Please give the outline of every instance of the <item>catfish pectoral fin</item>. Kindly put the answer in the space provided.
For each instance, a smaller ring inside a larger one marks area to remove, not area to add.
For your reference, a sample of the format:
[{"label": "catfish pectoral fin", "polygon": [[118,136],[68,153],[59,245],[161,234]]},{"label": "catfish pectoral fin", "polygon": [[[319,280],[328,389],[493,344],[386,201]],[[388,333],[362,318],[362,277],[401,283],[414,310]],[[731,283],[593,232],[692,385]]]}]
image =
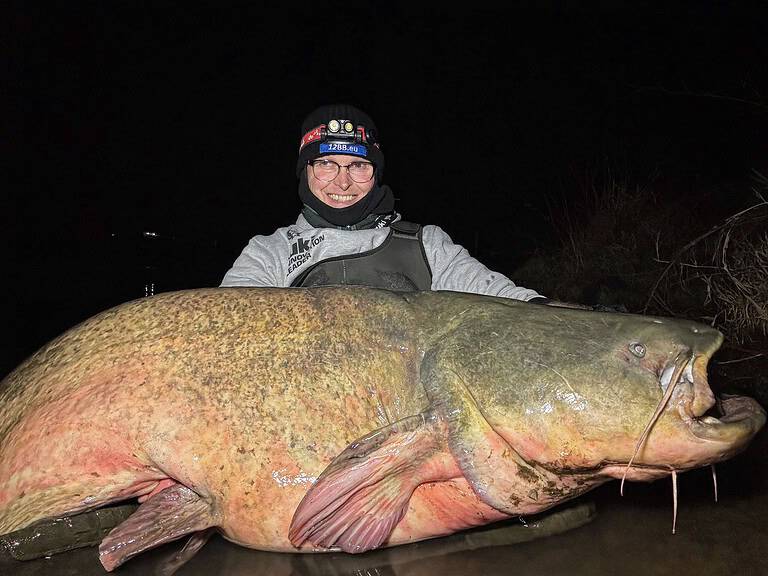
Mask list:
[{"label": "catfish pectoral fin", "polygon": [[298,548],[306,542],[325,548],[337,547],[348,553],[360,553],[381,546],[406,512],[409,500],[417,486],[423,483],[452,477],[451,472],[441,465],[445,461],[452,462],[444,442],[444,434],[441,423],[428,412],[403,419],[353,442],[326,468],[295,511],[289,532],[290,541]]},{"label": "catfish pectoral fin", "polygon": [[503,513],[511,515],[536,512],[551,506],[555,502],[546,502],[540,493],[545,485],[556,484],[557,479],[546,471],[529,464],[496,432],[483,415],[465,382],[460,369],[456,367],[455,359],[458,355],[449,341],[425,354],[422,369],[422,381],[432,406],[448,427],[447,444],[459,468],[479,498],[485,503]]},{"label": "catfish pectoral fin", "polygon": [[99,546],[100,561],[107,571],[111,571],[132,557],[149,549],[191,533],[201,531],[216,525],[216,519],[211,506],[196,493],[183,485],[176,484],[163,490],[139,506],[135,513],[109,533]]}]

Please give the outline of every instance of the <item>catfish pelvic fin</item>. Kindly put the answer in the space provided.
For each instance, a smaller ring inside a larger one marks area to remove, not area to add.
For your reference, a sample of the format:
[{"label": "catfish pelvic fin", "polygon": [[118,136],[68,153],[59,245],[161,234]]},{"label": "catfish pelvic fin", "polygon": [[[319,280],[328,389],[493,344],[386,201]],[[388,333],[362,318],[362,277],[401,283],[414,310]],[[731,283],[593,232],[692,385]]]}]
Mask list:
[{"label": "catfish pelvic fin", "polygon": [[189,488],[178,483],[163,490],[139,506],[135,513],[109,533],[99,546],[100,561],[107,571],[111,571],[132,557],[153,547],[178,539],[185,535],[207,529],[216,525],[217,521],[210,504]]},{"label": "catfish pelvic fin", "polygon": [[404,515],[413,492],[421,483],[450,478],[455,475],[443,466],[442,460],[449,455],[444,444],[444,432],[438,419],[429,412],[402,419],[353,442],[326,468],[305,496],[294,514],[288,536],[295,547],[299,547],[306,542],[325,548],[337,547],[348,553],[360,553],[381,546]]}]

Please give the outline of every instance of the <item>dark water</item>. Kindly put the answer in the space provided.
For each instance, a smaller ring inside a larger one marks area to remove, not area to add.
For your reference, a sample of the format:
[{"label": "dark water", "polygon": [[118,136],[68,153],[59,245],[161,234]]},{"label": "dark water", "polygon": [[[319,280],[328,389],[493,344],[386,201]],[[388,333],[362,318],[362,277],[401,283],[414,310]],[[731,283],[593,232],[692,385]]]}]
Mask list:
[{"label": "dark water", "polygon": [[[292,576],[315,574],[338,576],[502,575],[642,575],[695,574],[699,576],[734,574],[747,576],[768,575],[768,432],[764,429],[745,452],[718,467],[719,502],[713,502],[711,473],[707,468],[678,476],[679,496],[677,534],[672,534],[672,493],[670,480],[662,480],[649,484],[626,484],[624,497],[620,497],[618,481],[611,482],[586,495],[597,505],[597,516],[590,523],[565,533],[515,545],[460,551],[464,534],[355,556],[339,554],[318,555],[269,553],[245,549],[216,536],[187,564],[176,573],[180,576]],[[95,547],[24,563],[0,558],[0,574],[17,576],[48,575],[89,575],[106,574],[98,560]],[[128,562],[114,573],[134,576],[151,574],[182,545],[178,541],[146,553]]]}]

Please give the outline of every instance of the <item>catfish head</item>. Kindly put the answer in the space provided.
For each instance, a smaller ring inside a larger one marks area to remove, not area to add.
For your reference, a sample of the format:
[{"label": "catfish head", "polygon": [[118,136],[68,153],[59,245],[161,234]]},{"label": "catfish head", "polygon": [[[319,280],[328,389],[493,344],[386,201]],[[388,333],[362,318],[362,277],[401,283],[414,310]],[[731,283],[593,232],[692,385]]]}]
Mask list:
[{"label": "catfish head", "polygon": [[[458,368],[488,423],[526,462],[548,471],[560,479],[573,475],[590,483],[615,478],[645,481],[723,461],[743,450],[766,421],[765,411],[752,398],[733,396],[716,399],[707,381],[707,363],[723,342],[722,333],[708,326],[683,320],[513,304],[506,304],[506,312],[477,318],[458,347],[466,348],[473,340],[472,353],[465,353]],[[505,315],[504,330],[498,329]]]}]

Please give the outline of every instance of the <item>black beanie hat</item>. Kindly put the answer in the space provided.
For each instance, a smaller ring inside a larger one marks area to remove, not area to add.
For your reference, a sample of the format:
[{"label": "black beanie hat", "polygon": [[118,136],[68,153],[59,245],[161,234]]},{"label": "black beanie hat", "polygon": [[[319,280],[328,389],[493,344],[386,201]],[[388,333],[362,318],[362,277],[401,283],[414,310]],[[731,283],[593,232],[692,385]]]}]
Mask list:
[{"label": "black beanie hat", "polygon": [[308,161],[324,155],[337,154],[348,154],[366,158],[376,166],[376,181],[380,183],[384,166],[384,157],[379,145],[377,130],[371,118],[363,111],[349,104],[322,105],[309,114],[302,124],[299,154],[297,165],[297,177],[300,177]]}]

